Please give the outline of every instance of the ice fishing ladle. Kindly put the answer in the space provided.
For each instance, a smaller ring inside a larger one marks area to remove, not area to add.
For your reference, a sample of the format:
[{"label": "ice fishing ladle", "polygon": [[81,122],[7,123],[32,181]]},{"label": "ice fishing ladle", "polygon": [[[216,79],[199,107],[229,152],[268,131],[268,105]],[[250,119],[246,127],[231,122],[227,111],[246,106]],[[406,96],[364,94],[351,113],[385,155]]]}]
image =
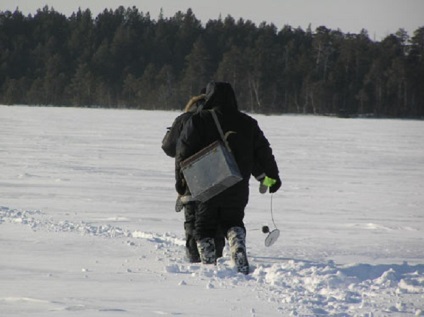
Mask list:
[{"label": "ice fishing ladle", "polygon": [[262,232],[264,233],[268,233],[268,235],[265,240],[265,246],[268,247],[272,246],[276,241],[280,235],[280,231],[277,227],[274,220],[273,211],[273,204],[272,202],[273,194],[271,194],[270,203],[271,218],[275,228],[274,230],[270,231],[268,226],[263,226],[262,228]]}]

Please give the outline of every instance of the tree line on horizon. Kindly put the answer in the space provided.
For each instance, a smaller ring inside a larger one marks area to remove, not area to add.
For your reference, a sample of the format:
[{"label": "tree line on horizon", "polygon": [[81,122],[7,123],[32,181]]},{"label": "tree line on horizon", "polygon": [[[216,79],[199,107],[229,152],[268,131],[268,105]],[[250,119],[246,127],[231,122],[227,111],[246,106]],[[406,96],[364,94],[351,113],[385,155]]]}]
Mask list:
[{"label": "tree line on horizon", "polygon": [[240,110],[257,113],[337,114],[349,116],[424,117],[424,27],[418,28],[411,37],[403,28],[379,41],[370,40],[366,29],[357,34],[347,34],[321,26],[312,31],[310,27],[305,30],[287,25],[279,30],[272,24],[262,23],[258,26],[249,20],[241,19],[237,21],[230,16],[209,21],[203,25],[189,8],[185,13],[179,11],[171,18],[164,18],[162,14],[155,20],[135,7],[108,9],[94,17],[89,9],[79,10],[68,17],[46,6],[32,15],[25,16],[19,11],[0,11],[0,104],[48,105],[170,110],[182,109],[191,96],[197,95],[210,80],[225,81],[233,84]]}]

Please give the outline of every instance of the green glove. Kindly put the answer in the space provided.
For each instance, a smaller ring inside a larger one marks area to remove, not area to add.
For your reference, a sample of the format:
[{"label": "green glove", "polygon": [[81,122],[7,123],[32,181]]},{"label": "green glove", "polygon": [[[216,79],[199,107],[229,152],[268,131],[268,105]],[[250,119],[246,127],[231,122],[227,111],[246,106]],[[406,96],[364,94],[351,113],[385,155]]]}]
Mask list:
[{"label": "green glove", "polygon": [[262,194],[266,193],[269,188],[277,182],[278,181],[269,177],[265,176],[260,183],[259,190],[260,193]]},{"label": "green glove", "polygon": [[276,179],[273,179],[267,176],[266,175],[262,182],[262,184],[268,187],[270,187],[274,185],[277,181]]}]

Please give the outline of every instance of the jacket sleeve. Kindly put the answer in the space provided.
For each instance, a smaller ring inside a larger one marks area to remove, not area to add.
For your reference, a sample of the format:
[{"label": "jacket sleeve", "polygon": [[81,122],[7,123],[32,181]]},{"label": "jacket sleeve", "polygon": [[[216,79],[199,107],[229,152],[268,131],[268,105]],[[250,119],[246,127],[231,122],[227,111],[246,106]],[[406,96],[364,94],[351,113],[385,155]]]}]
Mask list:
[{"label": "jacket sleeve", "polygon": [[191,112],[187,112],[178,116],[174,121],[172,125],[168,130],[165,135],[162,141],[162,148],[165,153],[169,156],[175,158],[176,154],[176,150],[178,141],[181,135],[183,129],[187,121],[191,118],[192,114]]},{"label": "jacket sleeve", "polygon": [[275,179],[279,179],[279,170],[271,147],[269,142],[262,131],[256,123],[254,137],[254,163],[255,167],[253,173],[259,173],[259,170],[262,170],[267,176]]},{"label": "jacket sleeve", "polygon": [[167,128],[167,131],[162,141],[162,145],[161,147],[165,154],[175,159],[176,153],[177,142],[181,132],[182,126],[181,121],[181,117],[177,117],[174,121],[171,127]]}]

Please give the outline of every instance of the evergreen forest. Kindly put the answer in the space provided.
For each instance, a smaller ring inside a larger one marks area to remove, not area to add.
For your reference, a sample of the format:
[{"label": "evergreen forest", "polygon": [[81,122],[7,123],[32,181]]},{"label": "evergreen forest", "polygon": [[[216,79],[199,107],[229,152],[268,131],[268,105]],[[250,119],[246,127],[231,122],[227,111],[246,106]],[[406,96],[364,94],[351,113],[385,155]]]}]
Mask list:
[{"label": "evergreen forest", "polygon": [[166,18],[161,13],[156,19],[134,7],[128,8],[106,9],[94,17],[90,10],[79,10],[68,17],[47,6],[27,16],[18,11],[0,11],[0,104],[7,104],[101,107],[163,110],[182,109],[191,96],[196,95],[211,80],[230,82],[235,90],[240,110],[256,113],[299,113],[328,115],[418,118],[424,117],[424,25],[409,35],[403,28],[378,41],[370,39],[366,29],[357,34],[347,34],[321,26],[314,30],[285,26],[281,29],[265,22],[257,25],[249,20],[236,20],[230,16],[204,22],[198,20],[191,9]]}]

